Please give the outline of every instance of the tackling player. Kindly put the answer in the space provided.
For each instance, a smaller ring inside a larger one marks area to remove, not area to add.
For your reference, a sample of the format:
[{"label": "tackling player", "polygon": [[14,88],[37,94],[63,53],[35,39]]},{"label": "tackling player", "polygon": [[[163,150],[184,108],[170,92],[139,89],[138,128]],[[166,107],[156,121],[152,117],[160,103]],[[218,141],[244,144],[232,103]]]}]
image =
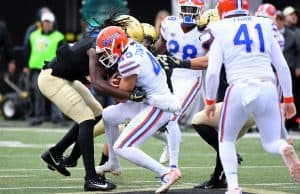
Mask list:
[{"label": "tackling player", "polygon": [[[90,75],[91,81],[95,88],[105,94],[114,96],[123,99],[128,99],[138,101],[142,100],[146,94],[136,91],[129,92],[120,90],[109,85],[106,80],[106,73],[104,67],[98,64],[98,57],[95,48],[95,36],[84,38],[71,47],[65,46],[59,48],[55,59],[45,65],[38,78],[38,84],[41,91],[45,96],[59,107],[63,113],[76,122],[76,123],[60,141],[56,145],[52,147],[41,156],[51,169],[54,169],[66,176],[70,176],[70,172],[66,168],[65,164],[62,157],[63,152],[72,144],[76,141],[82,155],[86,173],[84,187],[84,191],[99,190],[111,190],[115,188],[115,185],[107,181],[103,177],[96,175],[94,161],[93,129],[95,122],[101,118],[102,106],[96,100],[89,91],[80,81],[87,82],[85,76]],[[123,21],[115,22],[115,24],[120,26]],[[102,27],[107,24],[104,23]]]}]

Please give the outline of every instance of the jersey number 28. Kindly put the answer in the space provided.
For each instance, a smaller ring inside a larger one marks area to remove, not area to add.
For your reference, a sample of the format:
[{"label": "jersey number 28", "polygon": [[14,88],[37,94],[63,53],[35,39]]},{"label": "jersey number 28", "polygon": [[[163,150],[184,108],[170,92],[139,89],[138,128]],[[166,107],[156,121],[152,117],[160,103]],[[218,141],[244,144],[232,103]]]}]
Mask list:
[{"label": "jersey number 28", "polygon": [[[248,29],[246,24],[242,24],[239,28],[234,38],[234,45],[245,45],[246,47],[246,52],[251,52],[251,45],[253,42],[253,40],[251,40],[249,34]],[[256,23],[255,28],[257,30],[260,46],[260,52],[264,52],[265,50],[264,40],[261,25]]]}]

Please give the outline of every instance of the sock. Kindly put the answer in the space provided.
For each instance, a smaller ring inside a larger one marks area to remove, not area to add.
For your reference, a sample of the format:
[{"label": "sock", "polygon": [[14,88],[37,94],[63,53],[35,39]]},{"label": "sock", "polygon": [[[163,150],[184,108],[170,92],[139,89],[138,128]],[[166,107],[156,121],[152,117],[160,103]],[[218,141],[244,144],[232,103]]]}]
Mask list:
[{"label": "sock", "polygon": [[168,132],[167,130],[166,134],[168,141],[168,145],[170,158],[169,165],[172,166],[177,166],[178,168],[178,164],[179,152],[181,137],[181,133],[177,120],[173,121],[169,121],[168,125],[167,126]]},{"label": "sock", "polygon": [[235,142],[228,142],[222,141],[224,142],[219,142],[220,146],[219,144],[220,155],[221,161],[224,168],[225,174],[227,179],[228,189],[231,189],[239,187],[238,184],[238,168],[237,170],[238,166],[236,151]]},{"label": "sock", "polygon": [[70,155],[69,156],[69,160],[73,161],[77,161],[81,155],[80,148],[78,143],[76,140],[76,143],[74,145]]},{"label": "sock", "polygon": [[154,172],[160,177],[167,173],[168,173],[169,169],[164,166],[155,160],[138,148],[136,147],[125,147],[121,148],[118,148],[116,151],[120,156],[139,166],[143,167],[150,170]]},{"label": "sock", "polygon": [[74,124],[71,128],[59,142],[53,147],[50,150],[57,153],[57,154],[62,155],[65,150],[77,140],[78,136],[79,128],[78,124]]},{"label": "sock", "polygon": [[107,161],[113,164],[119,164],[118,158],[116,153],[115,152],[113,148],[113,146],[116,140],[118,139],[119,135],[119,130],[118,126],[114,126],[107,124],[108,123],[104,121],[105,131],[106,139],[108,147],[108,151],[109,161]]},{"label": "sock", "polygon": [[106,164],[104,163],[107,162],[109,158],[108,155],[106,155],[102,152],[101,160],[100,161],[99,166]]},{"label": "sock", "polygon": [[82,156],[83,160],[83,162],[86,174],[86,178],[89,178],[94,179],[98,176],[96,176],[94,160],[94,148],[93,133],[93,129],[95,121],[93,120],[87,120],[80,123],[79,126],[78,142]]},{"label": "sock", "polygon": [[193,125],[194,128],[202,138],[203,139],[216,150],[217,153],[219,151],[218,144],[218,133],[216,129],[207,125],[201,124],[199,125]]},{"label": "sock", "polygon": [[214,168],[213,178],[216,180],[222,180],[222,179],[224,176],[223,168],[219,154],[219,152],[217,152],[216,161],[215,170]]}]

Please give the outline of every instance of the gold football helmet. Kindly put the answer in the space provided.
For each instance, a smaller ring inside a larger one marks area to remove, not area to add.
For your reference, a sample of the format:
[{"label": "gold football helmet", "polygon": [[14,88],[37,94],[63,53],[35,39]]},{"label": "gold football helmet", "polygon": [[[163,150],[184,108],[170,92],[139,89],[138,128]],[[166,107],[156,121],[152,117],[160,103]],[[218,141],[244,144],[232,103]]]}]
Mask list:
[{"label": "gold football helmet", "polygon": [[154,51],[155,43],[157,41],[158,37],[158,35],[155,29],[151,24],[145,23],[141,23],[142,26],[144,31],[144,35],[142,43],[146,48],[152,52]]},{"label": "gold football helmet", "polygon": [[143,28],[141,24],[135,17],[128,15],[121,15],[119,16],[118,16],[117,20],[126,20],[128,21],[128,25],[124,29],[128,36],[138,42],[142,42],[142,41],[144,37],[144,33]]},{"label": "gold football helmet", "polygon": [[201,16],[199,22],[199,27],[202,29],[204,29],[210,21],[211,22],[215,22],[220,20],[219,13],[218,15],[218,10],[216,9],[208,9],[210,10],[206,10]]},{"label": "gold football helmet", "polygon": [[144,34],[144,38],[150,38],[154,41],[152,42],[156,42],[158,38],[158,35],[153,25],[146,23],[141,23],[141,24],[143,28]]}]

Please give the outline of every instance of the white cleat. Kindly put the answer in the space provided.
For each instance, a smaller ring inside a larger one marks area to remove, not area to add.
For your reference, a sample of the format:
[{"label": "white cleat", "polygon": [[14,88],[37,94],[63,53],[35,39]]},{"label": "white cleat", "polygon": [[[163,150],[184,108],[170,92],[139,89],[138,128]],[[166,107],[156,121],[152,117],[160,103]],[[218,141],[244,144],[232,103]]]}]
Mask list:
[{"label": "white cleat", "polygon": [[180,178],[177,173],[176,171],[170,171],[161,178],[161,186],[154,192],[157,193],[166,193],[169,189],[176,181],[180,179]]},{"label": "white cleat", "polygon": [[104,165],[98,166],[95,167],[96,173],[100,175],[104,175],[106,172],[110,172],[111,173],[115,176],[119,176],[121,173],[121,169],[119,165],[120,164],[112,164],[108,162],[107,161]]},{"label": "white cleat", "polygon": [[238,187],[238,188],[229,189],[224,193],[227,194],[242,194],[242,189]]},{"label": "white cleat", "polygon": [[159,161],[162,165],[163,164],[169,161],[170,158],[169,153],[168,145],[165,145],[163,149],[163,151],[160,157]]},{"label": "white cleat", "polygon": [[283,149],[283,156],[282,154],[283,159],[285,162],[289,170],[291,176],[293,177],[294,181],[299,182],[300,184],[300,162],[295,150],[290,144]]}]

